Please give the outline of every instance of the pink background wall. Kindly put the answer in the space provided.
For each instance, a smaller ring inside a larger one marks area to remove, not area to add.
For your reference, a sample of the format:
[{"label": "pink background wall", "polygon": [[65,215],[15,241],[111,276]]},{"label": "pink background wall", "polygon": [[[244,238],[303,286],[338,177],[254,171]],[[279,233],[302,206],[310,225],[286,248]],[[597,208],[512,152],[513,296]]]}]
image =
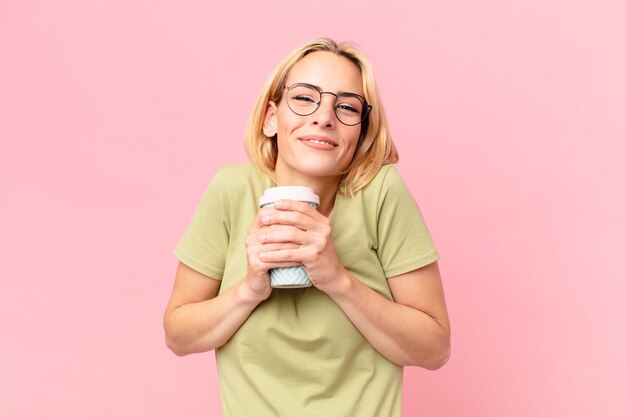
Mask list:
[{"label": "pink background wall", "polygon": [[389,2],[367,7],[363,1],[259,2],[242,7],[236,1],[213,4],[208,1],[19,1],[0,1],[0,254],[2,279],[0,301],[0,416],[219,416],[219,399],[213,354],[177,358],[164,347],[161,316],[172,285],[176,261],[171,252],[186,226],[206,183],[220,164],[244,161],[241,134],[251,106],[271,68],[299,42],[320,34],[357,42],[372,59],[401,157],[399,168],[418,200],[443,257],[441,263],[453,327],[453,355],[448,365],[436,373],[414,368],[406,370],[405,416],[623,416],[626,410],[625,254],[626,250],[626,40],[624,1],[535,1]]}]

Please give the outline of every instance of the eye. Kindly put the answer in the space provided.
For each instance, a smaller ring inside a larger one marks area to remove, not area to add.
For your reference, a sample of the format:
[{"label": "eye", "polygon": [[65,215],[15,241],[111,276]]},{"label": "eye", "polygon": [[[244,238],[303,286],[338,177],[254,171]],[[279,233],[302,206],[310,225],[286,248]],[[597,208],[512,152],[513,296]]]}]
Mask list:
[{"label": "eye", "polygon": [[346,103],[338,103],[336,107],[337,109],[341,111],[346,112],[357,114],[360,113],[358,109],[351,105]]},{"label": "eye", "polygon": [[303,94],[292,97],[293,100],[300,101],[306,103],[317,103],[311,96],[303,95],[301,95]]}]

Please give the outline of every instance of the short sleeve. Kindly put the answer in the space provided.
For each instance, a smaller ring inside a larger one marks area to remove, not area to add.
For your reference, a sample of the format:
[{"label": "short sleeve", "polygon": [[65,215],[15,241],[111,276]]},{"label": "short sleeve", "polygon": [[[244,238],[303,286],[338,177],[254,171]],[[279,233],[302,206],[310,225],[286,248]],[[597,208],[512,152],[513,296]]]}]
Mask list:
[{"label": "short sleeve", "polygon": [[419,208],[408,188],[394,167],[390,166],[382,182],[378,202],[378,220],[377,224],[378,246],[377,253],[386,277],[391,277],[403,274],[430,264],[438,259],[439,255],[430,235]]},{"label": "short sleeve", "polygon": [[199,272],[212,278],[221,280],[224,270],[229,239],[229,202],[224,181],[220,171],[218,171],[207,187],[198,205],[188,228],[174,250],[174,254],[182,263]]}]

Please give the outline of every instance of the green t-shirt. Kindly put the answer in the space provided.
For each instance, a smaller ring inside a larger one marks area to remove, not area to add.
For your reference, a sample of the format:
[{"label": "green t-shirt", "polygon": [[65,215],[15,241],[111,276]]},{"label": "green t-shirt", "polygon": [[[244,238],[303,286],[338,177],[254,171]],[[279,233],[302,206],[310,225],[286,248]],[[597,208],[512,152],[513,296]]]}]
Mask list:
[{"label": "green t-shirt", "polygon": [[[224,417],[274,417],[279,416],[320,417],[374,417],[401,416],[402,368],[383,357],[366,340],[332,299],[314,287],[295,289],[274,289],[270,297],[259,305],[231,339],[216,351]],[[332,216],[333,237],[338,257],[343,266],[364,283],[388,299],[392,298],[386,279],[420,268],[437,260],[438,255],[416,203],[393,165],[385,165],[369,185],[351,196],[337,195]],[[226,291],[247,275],[247,260],[244,240],[258,209],[259,199],[265,189],[275,185],[251,164],[225,166],[217,172],[203,195],[190,225],[174,252],[180,261],[198,272],[222,281],[219,293]]]}]

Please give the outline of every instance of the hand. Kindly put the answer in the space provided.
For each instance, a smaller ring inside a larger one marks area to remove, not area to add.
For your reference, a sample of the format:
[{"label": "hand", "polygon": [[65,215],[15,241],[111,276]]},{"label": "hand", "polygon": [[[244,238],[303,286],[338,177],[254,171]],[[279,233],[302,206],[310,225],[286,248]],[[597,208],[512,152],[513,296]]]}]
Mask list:
[{"label": "hand", "polygon": [[[257,230],[258,240],[263,243],[262,251],[259,255],[262,260],[273,267],[281,266],[286,262],[290,262],[303,265],[307,270],[310,279],[314,286],[323,291],[328,293],[338,288],[341,283],[341,278],[346,277],[345,270],[338,260],[332,236],[331,221],[315,209],[304,202],[289,200],[282,200],[274,204],[274,210],[264,212],[261,216],[261,222],[264,226]],[[292,247],[276,249],[270,245],[291,243]]]},{"label": "hand", "polygon": [[260,210],[248,230],[245,242],[247,257],[247,276],[244,283],[252,297],[261,301],[266,299],[270,296],[272,289],[270,285],[268,270],[272,268],[283,267],[298,266],[302,263],[294,262],[281,262],[267,263],[258,256],[267,251],[273,251],[297,248],[299,245],[291,243],[272,243],[264,244],[258,239],[259,231],[265,228],[261,220],[263,216],[275,210],[270,208]]}]

